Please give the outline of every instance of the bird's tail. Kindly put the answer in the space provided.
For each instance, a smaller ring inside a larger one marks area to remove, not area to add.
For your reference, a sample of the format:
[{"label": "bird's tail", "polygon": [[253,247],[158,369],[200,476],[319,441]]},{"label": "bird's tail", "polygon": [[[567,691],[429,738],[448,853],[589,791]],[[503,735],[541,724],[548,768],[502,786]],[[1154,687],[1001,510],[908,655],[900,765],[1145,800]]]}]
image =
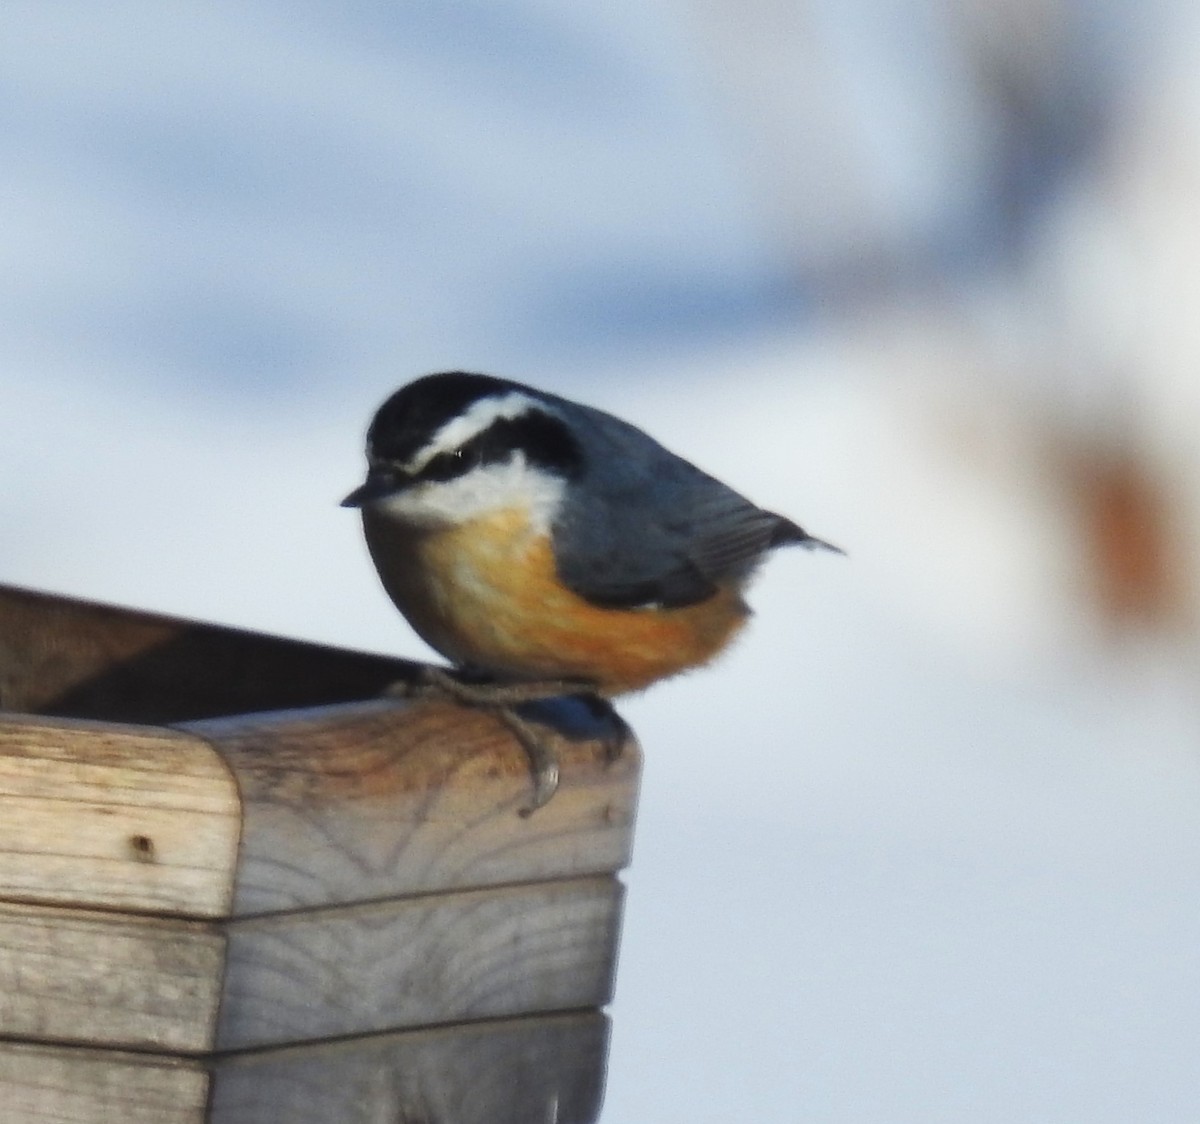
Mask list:
[{"label": "bird's tail", "polygon": [[787,545],[798,545],[811,550],[819,549],[845,555],[845,550],[827,541],[811,535],[797,524],[783,517],[779,517],[779,522],[772,535],[770,543],[771,547],[775,547]]}]

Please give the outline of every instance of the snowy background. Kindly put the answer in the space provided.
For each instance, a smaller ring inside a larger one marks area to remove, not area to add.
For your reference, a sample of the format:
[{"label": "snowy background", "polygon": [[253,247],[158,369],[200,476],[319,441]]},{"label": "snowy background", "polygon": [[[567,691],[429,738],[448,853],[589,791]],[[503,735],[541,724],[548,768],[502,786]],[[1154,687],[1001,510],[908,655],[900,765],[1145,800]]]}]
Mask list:
[{"label": "snowy background", "polygon": [[620,413],[751,496],[849,549],[849,560],[791,552],[775,557],[754,591],[755,625],[723,663],[624,704],[647,758],[618,981],[605,1124],[768,1122],[1193,1122],[1200,1112],[1200,701],[1197,697],[1200,504],[1200,11],[1183,0],[646,0],[406,3],[258,0],[83,3],[7,0],[0,17],[0,581],[399,655],[428,656],[378,590],[353,516],[336,503],[361,477],[361,437],[371,411],[396,385],[427,371],[464,366],[521,379]]}]

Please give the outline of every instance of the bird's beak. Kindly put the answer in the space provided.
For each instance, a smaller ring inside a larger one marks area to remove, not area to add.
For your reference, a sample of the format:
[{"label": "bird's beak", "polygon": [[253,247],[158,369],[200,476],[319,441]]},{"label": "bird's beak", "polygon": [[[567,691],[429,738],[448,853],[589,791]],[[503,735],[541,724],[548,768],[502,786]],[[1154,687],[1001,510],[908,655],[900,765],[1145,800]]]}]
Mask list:
[{"label": "bird's beak", "polygon": [[365,482],[340,501],[342,507],[363,507],[395,493],[402,486],[393,473],[372,468],[369,472]]}]

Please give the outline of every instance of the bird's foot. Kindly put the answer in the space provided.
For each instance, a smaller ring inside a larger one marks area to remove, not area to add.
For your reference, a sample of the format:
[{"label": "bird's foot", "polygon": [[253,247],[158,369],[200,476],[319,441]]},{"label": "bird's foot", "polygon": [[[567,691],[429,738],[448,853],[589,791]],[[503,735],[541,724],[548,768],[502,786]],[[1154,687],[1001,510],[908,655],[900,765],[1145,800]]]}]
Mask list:
[{"label": "bird's foot", "polygon": [[535,730],[529,722],[520,716],[513,706],[498,706],[489,708],[504,723],[525,751],[528,760],[533,786],[532,800],[517,813],[525,819],[549,802],[558,789],[560,777],[560,766],[557,754],[544,735]]},{"label": "bird's foot", "polygon": [[[397,681],[384,690],[384,695],[410,699],[441,698],[495,714],[515,737],[528,758],[533,784],[533,796],[529,805],[521,809],[519,815],[527,817],[550,801],[559,786],[560,769],[557,754],[549,743],[517,709],[525,704],[566,696],[578,696],[591,705],[608,706],[596,697],[588,685],[579,681],[560,680],[556,681],[502,682],[472,679],[464,674],[426,664],[414,679]],[[618,756],[625,740],[623,733],[615,752],[606,739],[606,752],[610,760]]]}]

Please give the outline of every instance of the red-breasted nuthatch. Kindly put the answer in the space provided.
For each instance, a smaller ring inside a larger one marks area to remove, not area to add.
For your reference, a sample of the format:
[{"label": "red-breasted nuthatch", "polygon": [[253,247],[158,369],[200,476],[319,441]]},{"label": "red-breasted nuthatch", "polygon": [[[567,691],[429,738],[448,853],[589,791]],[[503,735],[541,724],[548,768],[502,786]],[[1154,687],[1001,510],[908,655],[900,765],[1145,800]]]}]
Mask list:
[{"label": "red-breasted nuthatch", "polygon": [[368,478],[342,502],[361,509],[367,545],[387,593],[423,640],[457,666],[506,683],[568,682],[605,697],[633,691],[711,660],[728,644],[750,615],[742,594],[756,567],[772,549],[789,544],[834,549],[785,517],[760,508],[615,416],[517,383],[478,374],[450,372],[423,377],[397,390],[377,411],[367,435]]}]

